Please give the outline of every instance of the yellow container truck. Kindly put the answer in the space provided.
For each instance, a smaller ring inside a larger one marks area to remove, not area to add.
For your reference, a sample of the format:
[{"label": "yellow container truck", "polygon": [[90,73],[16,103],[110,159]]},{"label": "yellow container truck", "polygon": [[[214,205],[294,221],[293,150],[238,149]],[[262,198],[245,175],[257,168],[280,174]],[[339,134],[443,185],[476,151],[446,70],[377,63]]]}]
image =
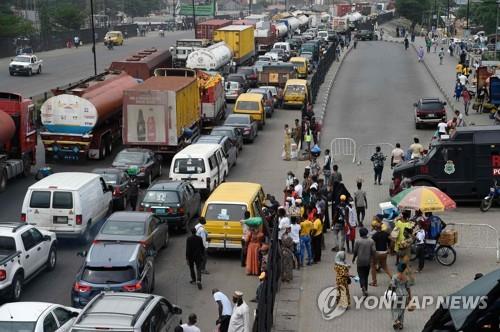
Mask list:
[{"label": "yellow container truck", "polygon": [[254,27],[245,25],[231,25],[226,27],[221,28],[214,31],[213,38],[215,42],[223,41],[233,50],[233,61],[238,65],[244,65],[251,62],[255,55],[255,50]]}]

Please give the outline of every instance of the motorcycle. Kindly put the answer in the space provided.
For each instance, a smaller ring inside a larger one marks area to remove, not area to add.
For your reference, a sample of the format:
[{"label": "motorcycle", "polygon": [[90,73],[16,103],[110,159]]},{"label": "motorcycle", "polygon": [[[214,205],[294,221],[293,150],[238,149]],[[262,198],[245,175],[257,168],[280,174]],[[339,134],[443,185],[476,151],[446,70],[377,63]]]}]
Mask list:
[{"label": "motorcycle", "polygon": [[494,201],[496,200],[499,205],[500,203],[500,184],[499,186],[497,182],[495,179],[493,187],[491,187],[488,196],[484,197],[482,201],[481,202],[480,209],[483,213],[484,212],[488,211],[491,207]]}]

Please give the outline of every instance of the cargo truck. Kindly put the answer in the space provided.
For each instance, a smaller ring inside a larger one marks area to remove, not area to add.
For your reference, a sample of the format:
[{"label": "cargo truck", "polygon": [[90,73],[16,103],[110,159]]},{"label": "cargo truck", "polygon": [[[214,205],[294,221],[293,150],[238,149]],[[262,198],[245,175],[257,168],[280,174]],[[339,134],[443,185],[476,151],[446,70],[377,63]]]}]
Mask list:
[{"label": "cargo truck", "polygon": [[172,67],[172,56],[169,50],[159,50],[155,48],[150,48],[138,52],[124,59],[112,62],[109,69],[111,71],[123,71],[135,78],[143,80],[153,76],[156,68]]},{"label": "cargo truck", "polygon": [[264,66],[262,67],[262,71],[258,72],[258,85],[261,86],[270,86],[268,85],[284,88],[286,83],[288,79],[295,79],[297,74],[296,70],[293,64],[287,63],[279,64]]},{"label": "cargo truck", "polygon": [[273,45],[276,41],[276,36],[272,29],[256,29],[254,33],[255,42],[257,53],[258,55],[262,55],[266,53],[271,50]]},{"label": "cargo truck", "polygon": [[220,19],[214,19],[201,22],[196,24],[195,33],[195,38],[202,39],[213,40],[214,31],[221,28],[228,26],[232,24],[232,20]]},{"label": "cargo truck", "polygon": [[123,142],[126,146],[148,148],[159,154],[174,154],[189,144],[200,135],[201,120],[200,101],[200,94],[195,70],[185,69],[161,69],[155,70],[155,77],[151,77],[142,84],[133,87],[124,91],[123,120]]},{"label": "cargo truck", "polygon": [[105,72],[103,73],[70,85],[64,88],[57,88],[52,91],[54,96],[45,101],[41,108],[41,119],[44,130],[40,134],[45,150],[46,162],[60,160],[103,159],[112,152],[113,146],[121,140],[121,116],[124,90],[131,88],[139,84],[137,80],[125,73]]},{"label": "cargo truck", "polygon": [[213,71],[228,72],[231,64],[232,55],[232,51],[230,47],[224,42],[220,42],[205,48],[199,49],[191,53],[188,57],[186,63],[186,67],[190,69],[199,69],[209,71]]},{"label": "cargo truck", "polygon": [[254,62],[253,61],[255,56],[255,45],[254,30],[253,26],[235,25],[232,25],[219,29],[214,32],[214,41],[217,42],[224,41],[229,46],[233,53],[233,62],[239,66]]},{"label": "cargo truck", "polygon": [[20,175],[27,176],[30,174],[31,166],[36,163],[36,155],[37,135],[35,123],[36,114],[34,105],[32,101],[14,93],[0,92],[0,192],[4,191],[7,185],[7,181]]},{"label": "cargo truck", "polygon": [[211,75],[200,70],[197,71],[198,83],[200,91],[201,105],[202,123],[204,128],[215,124],[218,120],[222,120],[225,115],[226,107],[222,75],[217,74]]},{"label": "cargo truck", "polygon": [[[205,39],[180,39],[176,41],[176,46],[170,47],[170,51],[173,56],[173,63],[174,67],[179,68],[183,68],[186,66],[186,62],[189,55],[193,52],[199,49],[209,47],[212,41]],[[170,68],[171,66],[156,67],[159,68]]]}]

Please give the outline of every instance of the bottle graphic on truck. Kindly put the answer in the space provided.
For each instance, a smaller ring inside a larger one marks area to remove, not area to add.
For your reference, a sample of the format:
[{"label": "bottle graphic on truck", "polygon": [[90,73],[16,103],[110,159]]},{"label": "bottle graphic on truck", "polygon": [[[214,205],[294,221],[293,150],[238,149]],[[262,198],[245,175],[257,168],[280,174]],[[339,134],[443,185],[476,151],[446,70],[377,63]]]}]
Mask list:
[{"label": "bottle graphic on truck", "polygon": [[147,122],[147,132],[148,142],[156,142],[156,131],[154,118],[153,116],[149,116]]},{"label": "bottle graphic on truck", "polygon": [[140,109],[138,114],[137,127],[137,137],[138,141],[145,141],[146,137],[146,127],[143,113],[142,109]]}]

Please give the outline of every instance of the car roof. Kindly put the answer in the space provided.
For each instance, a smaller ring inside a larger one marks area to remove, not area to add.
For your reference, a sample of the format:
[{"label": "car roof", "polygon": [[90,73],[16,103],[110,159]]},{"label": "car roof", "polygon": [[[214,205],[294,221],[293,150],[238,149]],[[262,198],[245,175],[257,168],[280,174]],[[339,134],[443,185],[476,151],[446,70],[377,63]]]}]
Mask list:
[{"label": "car roof", "polygon": [[92,170],[92,173],[99,174],[118,174],[125,173],[123,170],[115,168],[96,168]]},{"label": "car roof", "polygon": [[47,189],[72,190],[77,190],[92,180],[96,178],[100,178],[100,175],[92,173],[76,172],[60,172],[48,176],[30,186],[30,189],[36,190]]},{"label": "car roof", "polygon": [[106,266],[127,266],[136,259],[142,244],[138,243],[134,243],[112,242],[113,241],[107,242],[101,242],[93,243],[89,250],[86,260],[86,265],[91,266],[99,267]]},{"label": "car roof", "polygon": [[103,292],[96,296],[92,302],[88,304],[75,321],[74,326],[85,327],[83,326],[104,328],[109,327],[115,327],[128,328],[133,327],[143,313],[147,313],[149,307],[157,302],[160,297],[155,295],[139,293],[125,293],[119,292],[115,293],[107,292]]},{"label": "car roof", "polygon": [[232,118],[250,118],[250,115],[248,114],[231,114],[227,116],[226,119],[231,117]]},{"label": "car roof", "polygon": [[39,318],[47,309],[48,309],[55,305],[51,303],[39,302],[15,302],[11,303],[7,303],[0,306],[0,321],[25,322],[36,322]]},{"label": "car roof", "polygon": [[228,137],[224,135],[202,135],[198,140],[195,144],[201,144],[210,143],[217,142],[215,143],[220,143],[225,139]]},{"label": "car roof", "polygon": [[191,144],[186,147],[182,150],[178,152],[174,158],[174,159],[181,158],[197,158],[201,156],[205,156],[205,155],[214,153],[216,150],[220,148],[220,146],[216,144]]},{"label": "car roof", "polygon": [[228,125],[229,126],[219,126],[212,128],[212,131],[216,130],[220,130],[233,131],[233,133],[236,128]]},{"label": "car roof", "polygon": [[115,212],[108,217],[107,220],[132,221],[146,221],[153,214],[149,212],[129,211],[121,211],[119,212]]},{"label": "car roof", "polygon": [[24,228],[26,225],[27,227],[31,226],[30,224],[19,222],[0,222],[0,235],[3,234],[11,234],[16,232],[20,229]]},{"label": "car roof", "polygon": [[442,101],[438,98],[422,98],[420,99],[422,103],[442,103]]},{"label": "car roof", "polygon": [[163,180],[157,180],[146,190],[175,190],[179,188],[185,182],[181,181]]},{"label": "car roof", "polygon": [[[219,185],[209,197],[206,202],[206,204],[213,202],[248,202],[248,198],[263,187],[259,183],[244,182],[224,182]],[[227,198],[230,197],[230,199]]]},{"label": "car roof", "polygon": [[237,102],[240,101],[259,101],[263,98],[262,94],[258,93],[243,93],[238,97]]}]

